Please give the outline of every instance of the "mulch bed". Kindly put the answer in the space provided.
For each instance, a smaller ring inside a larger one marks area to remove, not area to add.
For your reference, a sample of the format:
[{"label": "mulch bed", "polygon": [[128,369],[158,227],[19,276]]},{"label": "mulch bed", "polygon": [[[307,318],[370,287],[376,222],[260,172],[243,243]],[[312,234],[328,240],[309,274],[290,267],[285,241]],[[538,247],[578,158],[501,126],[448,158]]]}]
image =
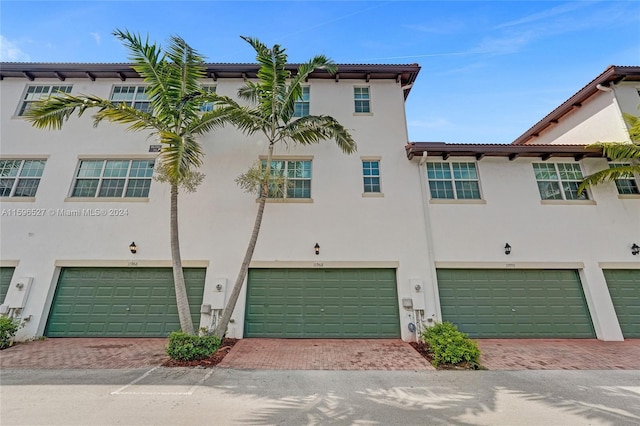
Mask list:
[{"label": "mulch bed", "polygon": [[181,361],[170,359],[164,362],[161,366],[168,367],[193,367],[210,368],[215,366],[220,363],[229,352],[233,346],[237,343],[238,339],[225,338],[222,343],[219,349],[209,357],[201,360],[185,361]]}]

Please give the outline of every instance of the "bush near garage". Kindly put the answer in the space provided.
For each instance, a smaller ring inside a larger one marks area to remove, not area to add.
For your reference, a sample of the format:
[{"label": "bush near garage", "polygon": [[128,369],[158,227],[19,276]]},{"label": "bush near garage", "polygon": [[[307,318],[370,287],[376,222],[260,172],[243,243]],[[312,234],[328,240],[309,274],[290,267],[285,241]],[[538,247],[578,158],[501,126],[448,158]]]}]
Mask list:
[{"label": "bush near garage", "polygon": [[15,319],[4,316],[0,316],[0,350],[5,349],[11,346],[13,342],[13,338],[21,324],[17,321]]},{"label": "bush near garage", "polygon": [[167,349],[167,353],[172,360],[185,361],[201,360],[210,356],[220,347],[221,341],[216,336],[208,335],[199,336],[177,331],[169,334],[169,341]]},{"label": "bush near garage", "polygon": [[427,328],[423,331],[421,336],[425,343],[427,344],[432,357],[432,362],[435,367],[443,364],[454,365],[460,365],[467,368],[476,369],[480,368],[479,360],[480,356],[480,351],[476,342],[470,339],[467,334],[460,332],[454,324],[447,322],[443,322]]}]

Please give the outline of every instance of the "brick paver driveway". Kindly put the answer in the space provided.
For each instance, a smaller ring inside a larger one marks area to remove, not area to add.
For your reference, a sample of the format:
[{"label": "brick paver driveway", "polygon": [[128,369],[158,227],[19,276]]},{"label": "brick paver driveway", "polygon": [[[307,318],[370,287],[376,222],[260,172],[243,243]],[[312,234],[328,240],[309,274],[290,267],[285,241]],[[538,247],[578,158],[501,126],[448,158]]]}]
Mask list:
[{"label": "brick paver driveway", "polygon": [[49,338],[44,340],[25,343],[18,343],[13,347],[0,351],[0,368],[10,368],[68,369],[101,369],[138,368],[159,365],[169,358],[164,351],[168,340],[161,338]]},{"label": "brick paver driveway", "polygon": [[[277,339],[243,339],[238,342],[218,367],[224,368],[255,369],[344,370],[429,370],[434,369],[407,343],[399,340]],[[609,370],[613,369],[640,370],[640,339],[629,339],[623,342],[605,342],[593,339],[479,339],[478,343],[482,353],[481,362],[488,370],[559,370],[563,369],[584,370]],[[0,351],[0,367],[4,369],[15,368],[72,369],[142,368],[160,365],[168,359],[165,350],[167,339],[139,338],[52,338],[44,340],[17,344],[13,347]]]},{"label": "brick paver driveway", "polygon": [[400,340],[380,339],[267,339],[251,338],[240,340],[218,366],[224,368],[252,369],[301,370],[426,370],[435,369],[408,343]]},{"label": "brick paver driveway", "polygon": [[608,342],[592,339],[478,339],[478,345],[482,352],[481,364],[489,370],[609,370],[613,369],[632,370],[640,370],[640,339],[629,339],[618,342]]}]

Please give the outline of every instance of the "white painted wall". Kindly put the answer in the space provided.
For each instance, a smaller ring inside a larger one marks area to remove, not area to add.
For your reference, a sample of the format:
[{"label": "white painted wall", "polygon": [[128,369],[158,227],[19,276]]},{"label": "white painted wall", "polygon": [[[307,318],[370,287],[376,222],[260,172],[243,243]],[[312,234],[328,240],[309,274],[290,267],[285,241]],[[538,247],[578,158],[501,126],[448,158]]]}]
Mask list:
[{"label": "white painted wall", "polygon": [[[554,204],[545,204],[541,201],[531,163],[541,160],[520,158],[513,161],[500,157],[486,157],[479,161],[461,157],[454,160],[476,162],[483,195],[484,204],[466,204],[454,201],[447,204],[428,202],[434,250],[435,267],[521,268],[552,268],[581,269],[581,278],[598,338],[606,340],[620,340],[622,337],[601,269],[601,262],[620,267],[640,269],[640,258],[631,254],[631,244],[640,241],[640,196],[633,198],[619,198],[615,186],[612,182],[589,189],[591,203],[565,201]],[[590,158],[581,161],[583,173],[587,175],[607,166],[606,159]],[[505,243],[512,245],[512,253],[507,256],[504,252]],[[427,161],[442,161],[438,156]]]},{"label": "white painted wall", "polygon": [[540,133],[539,137],[531,139],[528,143],[537,144],[583,145],[597,142],[622,141],[630,141],[626,125],[622,117],[621,111],[638,116],[639,112],[637,108],[640,101],[637,90],[637,84],[621,83],[610,92],[600,91],[593,95],[578,108],[560,118],[558,124],[549,127]]},{"label": "white painted wall", "polygon": [[[393,81],[370,81],[372,115],[353,115],[353,85],[368,85],[364,81],[342,80],[311,81],[311,114],[331,114],[351,130],[358,144],[358,152],[350,156],[342,154],[332,142],[306,147],[277,147],[276,155],[312,155],[312,203],[268,203],[263,226],[253,259],[257,262],[289,261],[312,267],[317,263],[348,262],[352,265],[397,265],[398,297],[403,339],[414,339],[406,327],[412,319],[400,305],[403,297],[412,297],[408,281],[412,278],[424,279],[429,270],[424,261],[426,231],[421,223],[412,220],[413,212],[420,208],[420,182],[406,158],[403,147],[407,142],[403,95],[400,85]],[[13,277],[32,276],[34,283],[24,313],[33,317],[20,332],[19,338],[43,335],[60,265],[107,266],[148,265],[169,265],[169,191],[166,185],[154,181],[147,201],[91,201],[67,199],[79,159],[88,156],[148,158],[148,145],[156,142],[141,133],[127,133],[123,127],[105,123],[94,129],[88,113],[82,119],[72,118],[61,131],[37,130],[20,118],[13,116],[27,83],[26,79],[5,78],[1,83],[1,158],[35,156],[47,157],[47,163],[34,202],[1,199],[0,209],[46,209],[45,217],[0,216],[1,237],[0,248],[3,265],[18,264]],[[258,135],[247,138],[229,127],[201,139],[207,153],[203,168],[206,178],[196,193],[180,195],[180,235],[183,261],[208,266],[204,302],[219,307],[234,281],[247,245],[257,206],[254,195],[244,193],[233,180],[266,152],[265,140]],[[380,156],[384,197],[366,198],[362,196],[361,156]],[[66,80],[74,85],[73,93],[93,94],[108,98],[113,84],[124,84],[118,80]],[[127,215],[120,217],[63,217],[56,214],[57,209],[82,209],[86,208],[127,209]],[[234,337],[243,336],[244,293],[236,309],[230,335]],[[234,95],[242,80],[218,80],[218,94]],[[227,278],[227,289],[221,293],[214,290],[219,278]],[[134,240],[139,248],[137,254],[131,254],[127,246]],[[321,254],[317,257],[312,249],[317,241],[321,246]],[[57,80],[37,80],[37,84],[60,84]],[[210,317],[203,314],[202,325],[208,325]],[[129,79],[125,84],[139,83]]]}]

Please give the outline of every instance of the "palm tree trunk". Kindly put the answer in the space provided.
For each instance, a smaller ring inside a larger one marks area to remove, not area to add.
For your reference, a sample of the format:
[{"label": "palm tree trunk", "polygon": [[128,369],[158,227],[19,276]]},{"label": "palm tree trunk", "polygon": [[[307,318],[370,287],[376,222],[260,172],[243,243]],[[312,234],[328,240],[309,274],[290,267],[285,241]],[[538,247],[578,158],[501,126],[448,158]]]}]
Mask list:
[{"label": "palm tree trunk", "polygon": [[221,318],[214,331],[214,335],[220,339],[224,337],[233,312],[240,294],[242,287],[247,275],[249,267],[257,242],[269,189],[269,181],[271,173],[271,165],[273,153],[273,144],[269,144],[266,173],[262,185],[262,189],[253,229],[247,249],[239,272]]},{"label": "palm tree trunk", "polygon": [[170,213],[171,254],[175,292],[179,319],[182,332],[190,334],[195,334],[188,301],[186,287],[182,265],[179,243],[178,222],[178,188],[177,184],[171,184]]}]

